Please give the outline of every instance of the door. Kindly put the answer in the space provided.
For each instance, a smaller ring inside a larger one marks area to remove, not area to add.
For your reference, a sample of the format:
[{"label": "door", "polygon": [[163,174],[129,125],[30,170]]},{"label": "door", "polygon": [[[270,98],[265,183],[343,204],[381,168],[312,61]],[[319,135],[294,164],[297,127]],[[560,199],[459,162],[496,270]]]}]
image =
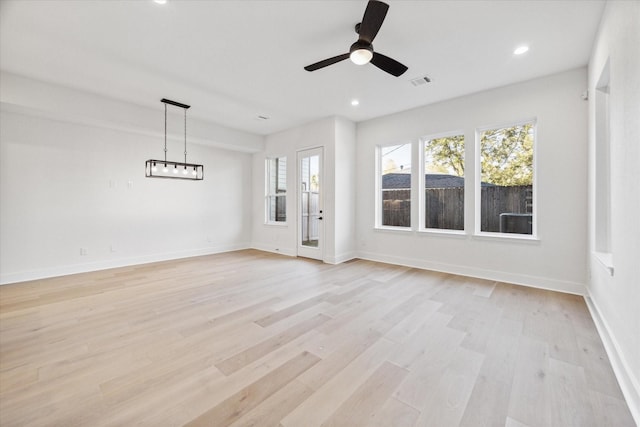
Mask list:
[{"label": "door", "polygon": [[323,153],[321,148],[298,151],[298,237],[297,252],[298,256],[323,260],[323,204],[322,190]]}]

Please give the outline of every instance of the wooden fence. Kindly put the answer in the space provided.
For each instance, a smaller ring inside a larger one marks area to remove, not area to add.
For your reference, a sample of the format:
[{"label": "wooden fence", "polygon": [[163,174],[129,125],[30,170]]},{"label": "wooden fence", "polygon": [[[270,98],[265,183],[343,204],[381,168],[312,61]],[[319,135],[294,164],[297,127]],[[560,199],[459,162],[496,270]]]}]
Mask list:
[{"label": "wooden fence", "polygon": [[[500,232],[500,213],[532,213],[532,186],[487,186],[482,188],[481,207],[481,230],[489,232]],[[464,187],[452,187],[450,188],[430,188],[425,190],[425,228],[434,228],[460,230],[464,230]],[[383,190],[383,225],[409,227],[411,215],[411,191],[407,189],[395,189],[393,190]]]},{"label": "wooden fence", "polygon": [[496,232],[500,232],[500,213],[532,213],[532,186],[510,186],[506,187],[498,186],[488,186],[482,188],[481,207],[481,231]]},{"label": "wooden fence", "polygon": [[383,216],[382,225],[391,226],[410,227],[411,207],[411,189],[395,189],[393,190],[382,190],[383,202]]}]

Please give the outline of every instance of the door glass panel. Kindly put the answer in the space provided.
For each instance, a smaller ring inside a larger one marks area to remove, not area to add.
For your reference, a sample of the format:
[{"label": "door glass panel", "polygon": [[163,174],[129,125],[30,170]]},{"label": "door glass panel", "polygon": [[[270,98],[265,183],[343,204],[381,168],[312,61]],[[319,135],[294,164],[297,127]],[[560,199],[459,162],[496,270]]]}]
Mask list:
[{"label": "door glass panel", "polygon": [[301,207],[300,211],[302,216],[300,221],[301,227],[301,245],[309,247],[318,247],[320,214],[319,205],[320,181],[319,168],[320,162],[319,155],[310,155],[312,156],[303,157],[300,164],[301,170]]}]

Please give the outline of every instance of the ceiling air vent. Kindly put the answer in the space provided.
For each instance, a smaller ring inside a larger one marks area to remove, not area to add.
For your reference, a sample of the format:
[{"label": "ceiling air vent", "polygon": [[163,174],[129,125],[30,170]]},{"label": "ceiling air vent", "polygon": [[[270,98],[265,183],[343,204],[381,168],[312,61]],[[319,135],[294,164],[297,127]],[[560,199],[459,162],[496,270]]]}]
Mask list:
[{"label": "ceiling air vent", "polygon": [[418,78],[417,78],[410,80],[410,81],[412,85],[417,87],[418,86],[424,85],[431,82],[431,78],[427,76],[423,76]]}]

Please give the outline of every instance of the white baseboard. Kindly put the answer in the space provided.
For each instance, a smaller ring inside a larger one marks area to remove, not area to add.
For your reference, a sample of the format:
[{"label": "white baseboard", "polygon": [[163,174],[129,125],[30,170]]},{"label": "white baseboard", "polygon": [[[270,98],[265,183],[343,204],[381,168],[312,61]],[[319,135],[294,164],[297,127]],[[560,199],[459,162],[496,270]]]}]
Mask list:
[{"label": "white baseboard", "polygon": [[250,245],[250,248],[262,251],[279,254],[293,257],[297,256],[296,250],[291,248],[281,247],[277,247],[272,244],[268,244],[256,243],[255,242]]},{"label": "white baseboard", "polygon": [[458,265],[434,262],[422,259],[414,259],[368,252],[358,252],[357,257],[363,259],[430,270],[465,276],[516,284],[536,288],[556,291],[584,296],[586,293],[586,289],[585,285],[580,283],[560,280],[537,276],[525,275]]},{"label": "white baseboard", "polygon": [[355,252],[350,252],[346,253],[340,254],[334,257],[330,256],[326,256],[324,260],[324,262],[328,263],[329,264],[339,264],[353,259],[357,257]]},{"label": "white baseboard", "polygon": [[228,245],[177,252],[146,255],[137,257],[98,261],[89,263],[77,264],[62,266],[5,274],[0,274],[0,285],[22,282],[41,279],[102,270],[150,263],[164,261],[207,255],[246,249],[250,247],[247,243]]},{"label": "white baseboard", "polygon": [[595,302],[590,296],[585,296],[585,301],[598,331],[621,389],[631,413],[637,425],[640,425],[640,382],[634,375],[624,355],[620,350],[620,347],[606,320],[602,315]]}]

